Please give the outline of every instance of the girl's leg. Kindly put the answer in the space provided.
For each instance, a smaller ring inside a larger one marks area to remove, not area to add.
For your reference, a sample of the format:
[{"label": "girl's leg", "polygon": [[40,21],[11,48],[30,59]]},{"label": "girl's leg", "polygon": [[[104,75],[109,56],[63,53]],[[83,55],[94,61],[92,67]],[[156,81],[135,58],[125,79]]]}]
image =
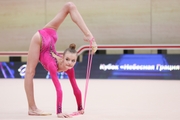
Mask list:
[{"label": "girl's leg", "polygon": [[[73,22],[77,24],[77,25],[81,30],[84,34],[84,39],[85,41],[89,41],[93,39],[93,35],[92,34],[86,25],[82,17],[77,9],[77,7],[71,2],[67,2],[69,3],[66,3],[63,7],[55,17],[55,18],[50,21],[45,27],[48,27],[53,28],[57,30],[68,14],[70,14],[70,16]],[[92,45],[96,47],[97,50],[97,45],[95,41],[96,40],[93,40],[93,44]]]},{"label": "girl's leg", "polygon": [[25,89],[28,102],[28,106],[29,110],[28,113],[31,115],[43,115],[45,114],[41,112],[43,111],[38,110],[38,109],[35,103],[34,96],[33,82],[33,78],[35,74],[35,70],[39,60],[40,51],[41,43],[41,38],[38,32],[33,36],[33,37],[31,41],[28,53],[27,64],[25,77],[24,84]]}]

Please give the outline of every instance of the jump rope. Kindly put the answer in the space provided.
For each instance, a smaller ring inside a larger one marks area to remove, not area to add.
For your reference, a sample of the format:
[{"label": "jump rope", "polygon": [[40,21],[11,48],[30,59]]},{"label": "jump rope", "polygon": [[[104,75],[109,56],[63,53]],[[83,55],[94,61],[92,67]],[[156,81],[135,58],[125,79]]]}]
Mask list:
[{"label": "jump rope", "polygon": [[[89,51],[88,56],[88,61],[87,65],[86,78],[85,88],[84,99],[84,109],[85,111],[86,102],[88,87],[89,81],[91,68],[93,55],[91,52],[90,48],[92,48],[92,43],[94,39],[93,37],[90,41]],[[70,115],[73,116],[80,115],[80,113],[79,112],[75,112]]]}]

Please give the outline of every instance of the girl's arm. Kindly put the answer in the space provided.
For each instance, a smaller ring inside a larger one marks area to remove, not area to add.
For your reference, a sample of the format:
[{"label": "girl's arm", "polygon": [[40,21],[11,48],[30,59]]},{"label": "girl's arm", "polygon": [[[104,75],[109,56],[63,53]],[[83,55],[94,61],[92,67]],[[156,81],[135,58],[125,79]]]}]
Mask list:
[{"label": "girl's arm", "polygon": [[83,110],[82,105],[82,97],[80,89],[79,90],[78,86],[76,82],[74,68],[70,69],[65,72],[67,73],[71,84],[73,89],[74,94],[76,98],[77,106],[78,111]]}]

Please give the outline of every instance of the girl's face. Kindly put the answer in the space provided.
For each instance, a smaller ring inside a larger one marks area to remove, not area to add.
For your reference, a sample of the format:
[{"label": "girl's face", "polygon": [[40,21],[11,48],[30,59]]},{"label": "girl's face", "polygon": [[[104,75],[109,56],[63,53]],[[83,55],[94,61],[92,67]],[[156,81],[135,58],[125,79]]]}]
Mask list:
[{"label": "girl's face", "polygon": [[64,65],[65,69],[69,69],[73,68],[76,62],[77,58],[77,54],[75,53],[70,53],[68,50],[63,57]]}]

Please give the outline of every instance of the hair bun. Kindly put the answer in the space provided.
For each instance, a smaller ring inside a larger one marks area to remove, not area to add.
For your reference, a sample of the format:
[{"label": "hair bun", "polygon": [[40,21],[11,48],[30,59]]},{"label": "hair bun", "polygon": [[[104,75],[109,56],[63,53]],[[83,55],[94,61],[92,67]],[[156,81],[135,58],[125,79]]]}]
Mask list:
[{"label": "hair bun", "polygon": [[75,51],[76,45],[73,43],[69,45],[70,50],[71,49],[74,49]]}]

